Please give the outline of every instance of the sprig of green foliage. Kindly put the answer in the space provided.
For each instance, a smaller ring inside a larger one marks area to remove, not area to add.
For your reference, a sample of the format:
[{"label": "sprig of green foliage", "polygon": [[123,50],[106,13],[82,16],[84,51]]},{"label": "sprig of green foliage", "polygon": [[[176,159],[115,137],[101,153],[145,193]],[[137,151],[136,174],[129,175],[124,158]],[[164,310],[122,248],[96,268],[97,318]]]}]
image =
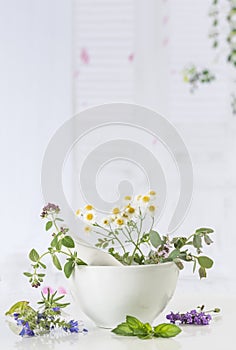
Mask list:
[{"label": "sprig of green foliage", "polygon": [[111,331],[114,333],[118,335],[125,336],[136,336],[141,339],[146,339],[157,338],[161,337],[162,338],[168,338],[173,337],[177,335],[181,332],[181,329],[177,326],[173,324],[165,323],[160,324],[154,327],[153,327],[148,323],[143,323],[135,317],[127,315],[126,317],[126,321],[120,324],[115,328]]},{"label": "sprig of green foliage", "polygon": [[[41,269],[45,270],[47,266],[43,261],[44,261],[45,256],[50,255],[53,264],[57,269],[61,271],[63,270],[66,277],[69,278],[71,275],[76,265],[88,265],[78,257],[78,253],[75,249],[75,244],[73,239],[68,233],[69,229],[65,227],[58,227],[58,222],[63,222],[63,220],[58,216],[60,212],[60,207],[50,203],[44,207],[41,216],[42,218],[47,220],[45,226],[45,231],[53,230],[52,237],[50,245],[45,252],[40,255],[34,247],[29,253],[29,259],[31,260],[32,272],[24,272],[24,275],[29,278],[29,281],[33,287],[39,287],[45,276],[44,271],[42,274]],[[63,267],[59,256],[63,256],[66,258]]]}]

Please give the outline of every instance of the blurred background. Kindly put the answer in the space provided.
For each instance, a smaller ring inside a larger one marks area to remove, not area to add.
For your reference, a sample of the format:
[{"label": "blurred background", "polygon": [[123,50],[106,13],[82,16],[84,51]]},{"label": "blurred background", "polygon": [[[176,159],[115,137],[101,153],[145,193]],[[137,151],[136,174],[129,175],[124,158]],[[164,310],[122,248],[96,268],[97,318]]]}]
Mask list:
[{"label": "blurred background", "polygon": [[[33,247],[45,248],[44,226],[39,217],[44,202],[41,190],[41,167],[44,153],[51,138],[59,127],[73,115],[89,107],[110,102],[128,102],[144,105],[162,114],[177,128],[189,151],[193,162],[195,183],[193,200],[188,216],[176,233],[187,235],[200,226],[214,227],[215,231],[214,244],[207,252],[215,261],[215,268],[210,272],[208,281],[201,281],[199,288],[213,286],[235,290],[234,265],[235,239],[234,226],[236,207],[236,154],[235,75],[235,45],[233,28],[236,24],[235,1],[197,0],[50,0],[10,0],[6,1],[0,0],[0,40],[1,46],[0,65],[1,167],[1,252],[0,257],[2,278],[17,268],[20,273],[27,264],[26,254]],[[182,277],[189,287],[199,279],[186,269]],[[150,147],[155,152],[155,141]]]}]

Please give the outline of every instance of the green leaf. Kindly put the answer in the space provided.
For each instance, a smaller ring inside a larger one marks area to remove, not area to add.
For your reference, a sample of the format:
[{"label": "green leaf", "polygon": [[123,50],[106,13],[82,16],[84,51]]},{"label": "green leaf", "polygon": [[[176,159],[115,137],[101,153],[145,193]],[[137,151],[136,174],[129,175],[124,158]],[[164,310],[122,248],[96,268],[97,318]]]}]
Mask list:
[{"label": "green leaf", "polygon": [[152,229],[149,233],[149,235],[150,241],[153,246],[153,247],[157,248],[158,246],[162,244],[162,240],[158,232],[153,230]]},{"label": "green leaf", "polygon": [[24,313],[24,312],[26,308],[30,308],[30,309],[32,308],[28,306],[29,304],[29,302],[27,301],[20,301],[16,303],[12,306],[11,307],[5,314],[6,315],[11,315],[16,312],[23,313]]},{"label": "green leaf", "polygon": [[134,332],[133,331],[130,327],[126,322],[124,322],[120,324],[115,328],[111,330],[113,331],[110,331],[118,335],[129,336],[134,336]]},{"label": "green leaf", "polygon": [[193,240],[193,246],[198,249],[202,247],[202,239],[200,235],[194,235]]},{"label": "green leaf", "polygon": [[38,261],[38,263],[42,268],[46,269],[46,265],[44,264],[40,261]]},{"label": "green leaf", "polygon": [[213,243],[213,239],[212,241],[211,239],[206,233],[204,236],[204,240],[207,245],[211,245],[209,244]]},{"label": "green leaf", "polygon": [[73,239],[69,236],[65,236],[62,240],[61,242],[63,243],[61,244],[68,248],[74,248],[75,246]]},{"label": "green leaf", "polygon": [[56,235],[51,242],[51,247],[56,247],[58,242],[58,238]]},{"label": "green leaf", "polygon": [[126,318],[126,323],[133,329],[143,327],[143,323],[139,320],[136,318],[132,316],[127,315]]},{"label": "green leaf", "polygon": [[32,249],[29,254],[29,257],[31,261],[36,262],[38,261],[40,257],[36,250],[34,249]]},{"label": "green leaf", "polygon": [[45,277],[45,274],[41,273],[39,273],[38,276],[41,277]]},{"label": "green leaf", "polygon": [[193,273],[195,273],[196,268],[197,264],[197,260],[195,258],[193,266]]},{"label": "green leaf", "polygon": [[200,278],[206,278],[206,269],[202,267],[200,267],[198,271],[199,273]]},{"label": "green leaf", "polygon": [[187,240],[187,238],[185,237],[177,237],[173,239],[174,247],[178,249],[180,249],[186,244]]},{"label": "green leaf", "polygon": [[179,255],[180,253],[179,249],[175,249],[169,254],[168,259],[172,260],[176,259]]},{"label": "green leaf", "polygon": [[184,267],[183,263],[178,259],[173,259],[174,262],[181,271]]},{"label": "green leaf", "polygon": [[45,230],[47,231],[52,227],[53,223],[52,221],[48,221],[45,226]]},{"label": "green leaf", "polygon": [[181,332],[181,329],[177,326],[173,324],[163,323],[164,324],[160,324],[155,327],[154,328],[154,336],[157,337],[167,338],[176,336],[177,335]]},{"label": "green leaf", "polygon": [[198,258],[198,262],[201,267],[209,269],[210,268],[213,266],[213,260],[206,256],[201,256],[199,257]]},{"label": "green leaf", "polygon": [[64,266],[64,272],[66,277],[69,278],[71,275],[74,269],[74,265],[75,267],[73,260],[69,260]]},{"label": "green leaf", "polygon": [[88,264],[79,258],[76,259],[76,264],[79,265],[86,265]]},{"label": "green leaf", "polygon": [[199,228],[198,230],[197,228],[195,232],[198,233],[207,233],[207,234],[215,232],[214,231],[214,230],[210,228]]},{"label": "green leaf", "polygon": [[62,267],[60,262],[57,256],[56,255],[52,255],[52,257],[53,263],[58,270],[62,270]]},{"label": "green leaf", "polygon": [[27,277],[32,277],[32,273],[26,272],[22,273]]}]

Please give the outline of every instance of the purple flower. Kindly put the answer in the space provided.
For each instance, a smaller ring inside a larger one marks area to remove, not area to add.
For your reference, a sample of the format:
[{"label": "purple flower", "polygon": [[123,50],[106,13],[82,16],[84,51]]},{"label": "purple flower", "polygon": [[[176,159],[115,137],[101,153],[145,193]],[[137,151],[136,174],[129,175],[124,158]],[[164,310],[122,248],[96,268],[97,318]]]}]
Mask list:
[{"label": "purple flower", "polygon": [[77,333],[79,332],[78,321],[70,320],[68,324],[70,326],[68,327],[63,327],[64,331],[66,331],[67,333],[68,329],[71,333]]},{"label": "purple flower", "polygon": [[43,207],[41,215],[42,218],[44,218],[48,216],[48,214],[53,213],[59,214],[60,210],[59,206],[52,203],[48,203],[47,205]]},{"label": "purple flower", "polygon": [[211,319],[212,319],[210,314],[207,314],[203,312],[197,312],[197,310],[192,310],[189,312],[183,313],[181,314],[172,312],[165,317],[172,323],[175,324],[176,321],[178,321],[182,324],[187,324],[204,325],[208,325]]},{"label": "purple flower", "polygon": [[22,337],[25,336],[33,336],[35,335],[34,331],[30,329],[29,323],[26,321],[20,333],[18,334],[22,336]]},{"label": "purple flower", "polygon": [[18,320],[20,314],[18,313],[14,313],[13,316],[15,320]]},{"label": "purple flower", "polygon": [[51,309],[55,312],[59,312],[60,311],[60,307],[54,307]]}]

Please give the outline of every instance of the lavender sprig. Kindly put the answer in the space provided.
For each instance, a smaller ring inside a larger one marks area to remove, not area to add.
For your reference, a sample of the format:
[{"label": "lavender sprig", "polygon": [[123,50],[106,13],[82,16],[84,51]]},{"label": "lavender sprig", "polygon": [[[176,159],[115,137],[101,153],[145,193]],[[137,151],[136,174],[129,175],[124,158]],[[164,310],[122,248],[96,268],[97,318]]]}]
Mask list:
[{"label": "lavender sprig", "polygon": [[200,325],[209,325],[209,324],[212,319],[212,315],[211,317],[210,313],[219,313],[221,309],[217,308],[216,308],[212,310],[204,311],[204,305],[198,307],[197,308],[185,313],[174,313],[172,312],[165,317],[170,321],[170,323],[174,324],[177,322],[181,324]]}]

